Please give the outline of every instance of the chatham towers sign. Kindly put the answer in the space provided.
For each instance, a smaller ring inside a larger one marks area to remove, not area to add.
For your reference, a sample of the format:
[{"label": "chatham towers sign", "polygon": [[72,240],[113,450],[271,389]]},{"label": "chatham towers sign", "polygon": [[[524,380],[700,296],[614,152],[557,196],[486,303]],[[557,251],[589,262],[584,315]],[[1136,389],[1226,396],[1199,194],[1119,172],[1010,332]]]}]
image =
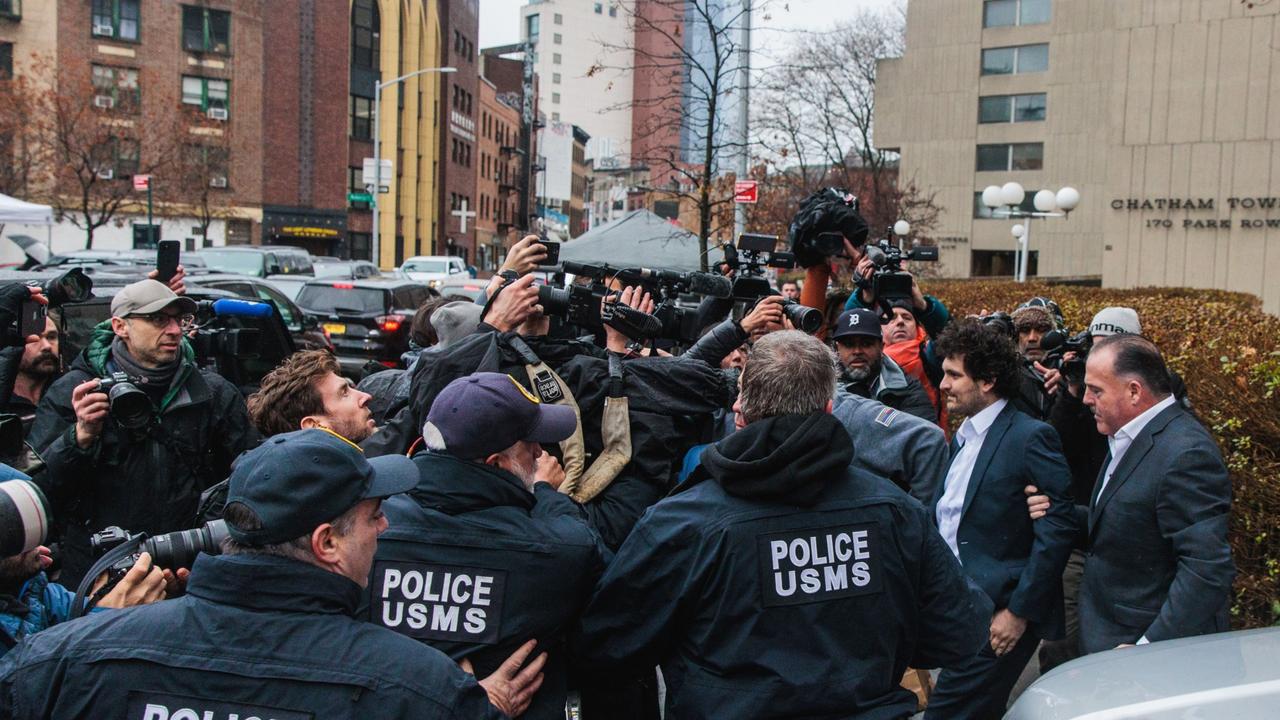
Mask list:
[{"label": "chatham towers sign", "polygon": [[[1223,230],[1235,227],[1246,229],[1280,229],[1280,218],[1256,217],[1258,211],[1280,210],[1280,197],[1233,196],[1226,198],[1224,203],[1219,203],[1216,198],[1191,197],[1185,198],[1114,198],[1109,205],[1113,210],[1131,212],[1170,212],[1174,211],[1227,213],[1230,217],[1185,217],[1177,224],[1184,229],[1212,229]],[[1146,227],[1170,229],[1175,226],[1175,219],[1155,217],[1146,219]],[[1238,218],[1234,216],[1237,211],[1250,211],[1255,216]]]}]

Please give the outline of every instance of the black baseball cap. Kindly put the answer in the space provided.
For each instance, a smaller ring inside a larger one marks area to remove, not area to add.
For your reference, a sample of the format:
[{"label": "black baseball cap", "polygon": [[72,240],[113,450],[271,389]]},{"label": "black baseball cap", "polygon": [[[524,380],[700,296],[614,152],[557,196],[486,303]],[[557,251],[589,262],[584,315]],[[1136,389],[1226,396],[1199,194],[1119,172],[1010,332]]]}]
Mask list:
[{"label": "black baseball cap", "polygon": [[429,411],[424,436],[434,428],[443,442],[445,451],[458,458],[469,460],[481,459],[506,449],[518,442],[554,443],[568,438],[577,429],[578,419],[574,409],[566,405],[544,404],[509,375],[501,373],[479,372],[450,382],[434,400]]},{"label": "black baseball cap", "polygon": [[259,529],[242,529],[228,522],[228,534],[237,542],[253,546],[280,543],[306,535],[319,525],[335,519],[364,499],[382,498],[408,491],[418,483],[419,471],[411,460],[401,454],[366,459],[359,447],[332,432],[318,429],[307,429],[273,436],[240,457],[233,468],[229,481],[227,504],[241,502],[255,513],[263,526]]},{"label": "black baseball cap", "polygon": [[881,322],[880,315],[871,309],[859,308],[844,312],[839,317],[834,331],[832,335],[832,340],[838,340],[846,337],[857,336],[866,336],[882,339]]}]

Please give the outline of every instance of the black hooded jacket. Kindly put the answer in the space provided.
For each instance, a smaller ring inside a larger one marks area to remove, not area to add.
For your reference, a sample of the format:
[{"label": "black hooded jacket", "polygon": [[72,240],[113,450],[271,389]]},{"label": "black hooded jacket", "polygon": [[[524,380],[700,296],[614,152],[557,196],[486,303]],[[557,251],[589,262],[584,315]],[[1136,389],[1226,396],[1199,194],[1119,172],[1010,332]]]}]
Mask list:
[{"label": "black hooded jacket", "polygon": [[667,685],[667,718],[758,717],[897,718],[914,712],[916,698],[897,684],[907,666],[943,667],[968,659],[987,639],[992,603],[968,580],[920,504],[886,480],[848,467],[854,451],[845,428],[827,413],[779,417],[756,421],[704,451],[701,465],[681,491],[657,503],[639,522],[606,571],[581,622],[576,646],[584,661],[603,674],[661,664]]}]

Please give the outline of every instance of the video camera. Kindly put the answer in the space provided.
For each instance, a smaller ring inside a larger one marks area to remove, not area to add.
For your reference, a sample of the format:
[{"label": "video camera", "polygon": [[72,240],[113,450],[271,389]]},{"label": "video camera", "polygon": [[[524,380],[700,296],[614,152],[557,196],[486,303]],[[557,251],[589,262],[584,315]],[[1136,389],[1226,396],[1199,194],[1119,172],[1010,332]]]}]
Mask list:
[{"label": "video camera", "polygon": [[[733,282],[731,296],[736,299],[756,303],[764,297],[776,294],[764,275],[766,267],[790,269],[797,265],[793,253],[776,251],[778,240],[777,236],[749,233],[739,235],[737,246],[731,243],[723,246],[725,264],[736,272],[737,276]],[[810,334],[820,329],[824,318],[820,310],[805,306],[793,300],[786,300],[783,304],[783,312],[796,328]]]},{"label": "video camera", "polygon": [[[570,284],[562,288],[546,285],[538,286],[538,301],[545,315],[557,318],[591,332],[599,332],[607,325],[634,339],[655,338],[661,329],[660,323],[654,316],[615,302],[605,302],[605,298],[614,299],[619,295],[597,282],[589,286]],[[501,274],[505,280],[504,287],[519,277],[514,271],[507,271]]]},{"label": "video camera", "polygon": [[[1069,383],[1078,385],[1083,383],[1085,373],[1087,357],[1093,343],[1092,337],[1087,328],[1069,337],[1065,332],[1055,329],[1043,335],[1040,340],[1040,347],[1045,353],[1042,364],[1047,367],[1059,369],[1064,379]],[[1069,360],[1064,359],[1065,354],[1075,352],[1075,357]]]},{"label": "video camera", "polygon": [[938,248],[934,246],[916,246],[905,252],[901,244],[910,228],[900,220],[901,227],[890,228],[890,234],[897,234],[900,239],[896,241],[887,236],[876,243],[866,245],[865,254],[875,264],[875,269],[868,278],[857,278],[858,289],[869,289],[874,295],[883,315],[889,315],[893,307],[903,302],[912,303],[912,276],[901,269],[904,260],[933,262],[938,260]]},{"label": "video camera", "polygon": [[[632,327],[642,335],[634,335],[616,324],[611,325],[631,338],[647,340],[664,339],[688,343],[697,340],[700,329],[696,310],[679,305],[680,295],[685,293],[724,298],[732,296],[732,286],[728,279],[714,274],[694,271],[682,272],[637,267],[616,269],[604,264],[590,264],[567,261],[562,264],[565,272],[576,276],[590,278],[601,293],[608,293],[601,283],[615,278],[623,283],[645,287],[655,297],[657,304],[651,316],[657,324],[642,320],[632,312],[623,311],[625,320],[630,315]],[[605,311],[610,312],[610,304],[605,304]]]},{"label": "video camera", "polygon": [[[212,301],[206,300],[197,303],[196,322],[196,332],[189,339],[198,360],[202,366],[212,365],[221,375],[224,366],[234,366],[238,360],[257,358],[260,353],[261,333],[257,328],[235,327],[235,318],[269,318],[275,310],[270,303],[227,298]],[[216,320],[231,320],[230,326],[207,327]]]}]

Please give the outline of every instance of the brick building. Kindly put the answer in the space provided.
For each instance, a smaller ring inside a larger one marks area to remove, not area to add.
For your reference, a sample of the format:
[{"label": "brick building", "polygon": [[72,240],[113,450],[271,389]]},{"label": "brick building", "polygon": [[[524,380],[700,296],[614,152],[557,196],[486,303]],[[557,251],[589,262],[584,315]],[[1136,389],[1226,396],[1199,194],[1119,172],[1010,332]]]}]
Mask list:
[{"label": "brick building", "polygon": [[441,77],[441,123],[439,143],[440,173],[437,253],[461,256],[469,265],[476,262],[476,231],[477,201],[478,125],[480,82],[480,58],[475,44],[478,37],[478,0],[438,0],[442,43],[439,65],[456,67],[456,72]]},{"label": "brick building", "polygon": [[480,115],[478,147],[478,165],[476,195],[478,206],[475,220],[477,245],[475,264],[480,271],[491,271],[497,268],[505,251],[515,239],[516,229],[521,227],[519,178],[521,170],[521,158],[518,148],[520,136],[520,112],[499,96],[494,83],[483,77],[480,82]]}]

